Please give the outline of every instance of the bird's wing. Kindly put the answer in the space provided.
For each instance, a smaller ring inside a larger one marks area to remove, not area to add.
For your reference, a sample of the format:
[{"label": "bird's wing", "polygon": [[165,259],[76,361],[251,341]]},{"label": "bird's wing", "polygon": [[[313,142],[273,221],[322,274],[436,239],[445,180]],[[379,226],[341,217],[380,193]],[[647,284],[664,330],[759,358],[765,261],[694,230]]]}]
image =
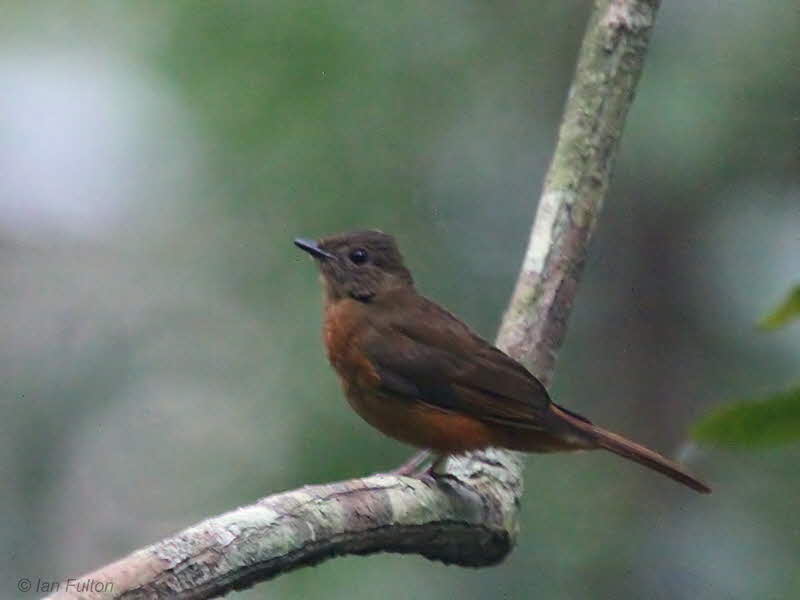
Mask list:
[{"label": "bird's wing", "polygon": [[542,417],[549,412],[550,401],[544,386],[520,364],[480,337],[454,316],[431,301],[422,299],[411,307],[404,308],[390,324],[383,323],[371,329],[361,346],[380,378],[380,385],[389,392],[411,397],[442,410],[468,414],[482,420],[520,427],[545,428]]}]

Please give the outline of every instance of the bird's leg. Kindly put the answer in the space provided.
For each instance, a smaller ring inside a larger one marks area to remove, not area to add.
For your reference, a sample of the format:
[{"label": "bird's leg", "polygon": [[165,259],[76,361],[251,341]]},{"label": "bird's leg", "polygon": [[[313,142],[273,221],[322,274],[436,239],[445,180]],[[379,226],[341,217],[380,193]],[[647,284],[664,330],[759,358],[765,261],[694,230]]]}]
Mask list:
[{"label": "bird's leg", "polygon": [[425,471],[420,469],[431,457],[431,450],[422,450],[414,455],[402,465],[389,472],[389,474],[400,476],[417,476]]},{"label": "bird's leg", "polygon": [[446,454],[441,454],[436,457],[430,467],[425,471],[425,475],[435,478],[439,475],[444,473],[446,470],[448,455]]}]

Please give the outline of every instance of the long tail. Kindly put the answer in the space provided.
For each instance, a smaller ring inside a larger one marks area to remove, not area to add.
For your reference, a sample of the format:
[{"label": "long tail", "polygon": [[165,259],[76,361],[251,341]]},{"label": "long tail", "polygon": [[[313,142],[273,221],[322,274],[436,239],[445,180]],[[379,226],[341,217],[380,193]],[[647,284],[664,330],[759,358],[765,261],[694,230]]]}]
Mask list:
[{"label": "long tail", "polygon": [[647,448],[609,431],[605,430],[574,414],[552,403],[552,410],[562,421],[566,421],[573,430],[578,430],[580,436],[585,442],[593,443],[593,447],[599,447],[659,472],[701,493],[711,493],[711,488],[687,472],[682,466]]}]

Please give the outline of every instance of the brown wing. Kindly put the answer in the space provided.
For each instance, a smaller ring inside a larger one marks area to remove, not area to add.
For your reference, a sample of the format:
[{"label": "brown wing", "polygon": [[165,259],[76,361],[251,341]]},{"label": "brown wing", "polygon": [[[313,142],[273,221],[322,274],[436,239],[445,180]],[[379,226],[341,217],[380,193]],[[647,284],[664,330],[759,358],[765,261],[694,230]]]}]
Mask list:
[{"label": "brown wing", "polygon": [[529,428],[546,429],[542,417],[549,412],[550,400],[542,384],[521,365],[472,331],[453,315],[429,300],[418,297],[414,303],[394,312],[396,316],[390,323],[376,324],[362,342],[362,349],[374,366],[381,380],[381,386],[391,392],[412,397],[443,410],[468,414],[482,420]]},{"label": "brown wing", "polygon": [[574,448],[602,448],[658,471],[700,492],[707,493],[711,489],[672,461],[651,450],[592,424],[584,418],[552,403],[540,382],[521,365],[478,336],[454,316],[432,302],[422,298],[394,313],[399,317],[390,323],[374,324],[362,342],[362,347],[380,378],[380,385],[391,392],[411,397],[442,410],[471,415],[481,420],[517,427],[540,430],[556,436],[567,435]]}]

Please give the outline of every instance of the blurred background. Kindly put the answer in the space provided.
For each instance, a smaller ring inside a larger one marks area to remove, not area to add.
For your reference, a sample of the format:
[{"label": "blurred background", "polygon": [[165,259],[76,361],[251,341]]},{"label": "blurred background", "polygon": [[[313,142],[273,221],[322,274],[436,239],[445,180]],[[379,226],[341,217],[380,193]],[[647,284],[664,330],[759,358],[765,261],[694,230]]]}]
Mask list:
[{"label": "blurred background", "polygon": [[[320,295],[315,268],[290,240],[368,226],[396,234],[422,291],[450,308],[486,336],[493,337],[516,278],[588,13],[588,2],[226,2],[3,2],[0,32],[0,426],[2,597],[33,597],[16,592],[20,576],[53,580],[84,573],[202,519],[280,490],[386,470],[411,452],[373,431],[348,410],[320,342]],[[469,570],[396,555],[343,559],[288,574],[232,598],[580,598],[792,598],[798,595],[800,448],[794,445],[748,453],[687,444],[690,425],[714,406],[788,384],[800,375],[800,328],[764,335],[753,324],[800,278],[800,80],[796,53],[800,18],[795,0],[708,2],[681,0],[662,6],[641,85],[625,131],[612,190],[598,227],[556,375],[554,398],[598,422],[685,461],[716,488],[703,498],[635,465],[602,453],[528,458],[519,548],[493,569]]]}]

